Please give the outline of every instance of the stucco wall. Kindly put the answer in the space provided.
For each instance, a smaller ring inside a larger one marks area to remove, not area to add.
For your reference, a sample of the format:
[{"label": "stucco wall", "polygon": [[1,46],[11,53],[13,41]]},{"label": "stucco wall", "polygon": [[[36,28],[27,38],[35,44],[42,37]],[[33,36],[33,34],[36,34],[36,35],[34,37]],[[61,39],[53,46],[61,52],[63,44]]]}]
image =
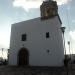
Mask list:
[{"label": "stucco wall", "polygon": [[[27,48],[29,51],[29,64],[33,66],[61,66],[63,65],[64,53],[63,44],[62,35],[61,28],[60,30],[61,25],[59,21],[58,17],[54,17],[54,18],[46,20],[41,21],[40,18],[33,19],[31,20],[25,21],[18,23],[12,25],[11,34],[10,46],[9,57],[9,65],[17,65],[17,57],[19,50],[23,47]],[[27,35],[27,40],[25,41],[21,41],[22,34],[23,34],[26,33]],[[46,32],[49,32],[50,34],[50,38],[47,39],[46,36]],[[51,51],[48,54],[47,50]]]}]

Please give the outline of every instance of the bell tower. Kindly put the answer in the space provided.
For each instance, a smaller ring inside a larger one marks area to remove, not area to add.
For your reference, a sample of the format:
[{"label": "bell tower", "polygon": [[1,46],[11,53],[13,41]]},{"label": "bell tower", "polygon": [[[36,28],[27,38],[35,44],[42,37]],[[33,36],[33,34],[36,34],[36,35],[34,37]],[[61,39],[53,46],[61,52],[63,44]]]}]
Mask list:
[{"label": "bell tower", "polygon": [[41,15],[41,19],[46,19],[51,18],[57,15],[58,15],[58,9],[57,2],[52,0],[45,0],[47,1],[43,1],[42,5],[40,7]]}]

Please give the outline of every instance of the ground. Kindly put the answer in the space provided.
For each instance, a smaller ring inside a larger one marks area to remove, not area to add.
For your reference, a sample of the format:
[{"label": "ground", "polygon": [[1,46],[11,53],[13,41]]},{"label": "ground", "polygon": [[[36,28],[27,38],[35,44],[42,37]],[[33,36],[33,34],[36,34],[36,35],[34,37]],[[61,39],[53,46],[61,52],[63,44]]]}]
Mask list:
[{"label": "ground", "polygon": [[[67,74],[67,70],[63,67],[62,68],[58,68],[44,67],[35,67],[21,66],[0,66],[0,75],[70,75],[75,75],[75,68],[74,67],[75,65],[73,65],[71,66],[73,67],[68,69],[68,74]],[[69,67],[70,67],[70,66],[69,65]]]}]

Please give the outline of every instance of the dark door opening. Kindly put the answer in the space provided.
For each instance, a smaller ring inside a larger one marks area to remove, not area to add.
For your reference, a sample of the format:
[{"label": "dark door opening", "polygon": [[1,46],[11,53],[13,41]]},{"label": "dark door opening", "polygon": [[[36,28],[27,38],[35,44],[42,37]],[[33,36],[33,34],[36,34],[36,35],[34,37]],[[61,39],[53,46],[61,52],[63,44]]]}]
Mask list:
[{"label": "dark door opening", "polygon": [[23,48],[19,51],[18,56],[18,65],[28,65],[29,63],[29,54],[27,49],[25,48]]}]

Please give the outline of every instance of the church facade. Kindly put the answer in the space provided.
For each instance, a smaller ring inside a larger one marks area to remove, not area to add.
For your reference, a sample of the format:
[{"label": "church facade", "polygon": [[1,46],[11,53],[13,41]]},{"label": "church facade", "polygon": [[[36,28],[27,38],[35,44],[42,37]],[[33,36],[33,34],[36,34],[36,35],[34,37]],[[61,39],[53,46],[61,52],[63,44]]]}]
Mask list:
[{"label": "church facade", "polygon": [[40,7],[41,13],[41,17],[40,17],[26,21],[21,22],[13,24],[11,30],[10,48],[9,53],[9,65],[22,65],[39,66],[63,66],[64,54],[63,41],[61,27],[61,21],[58,14],[58,9],[57,5],[55,1],[44,1]]}]

